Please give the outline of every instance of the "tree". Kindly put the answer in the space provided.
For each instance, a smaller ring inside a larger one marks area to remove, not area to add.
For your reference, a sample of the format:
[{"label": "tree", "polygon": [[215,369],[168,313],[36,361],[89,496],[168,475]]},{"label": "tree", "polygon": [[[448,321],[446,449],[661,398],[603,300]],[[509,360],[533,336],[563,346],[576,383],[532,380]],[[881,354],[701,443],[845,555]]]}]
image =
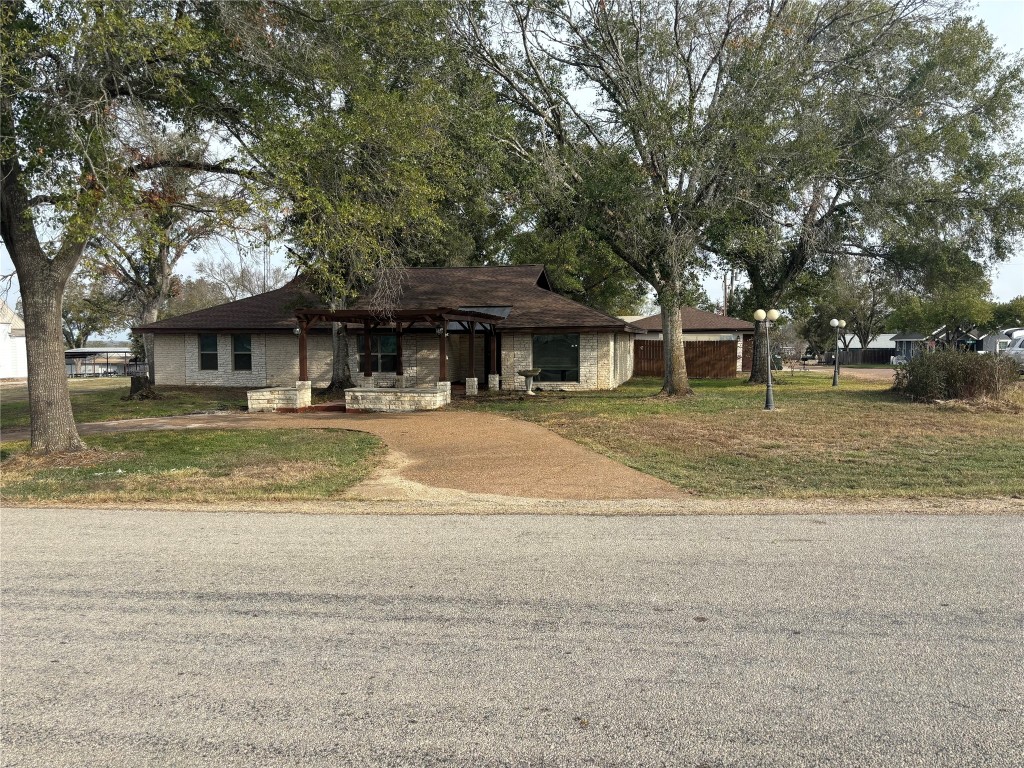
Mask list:
[{"label": "tree", "polygon": [[977,328],[991,327],[994,316],[993,304],[987,298],[989,287],[987,281],[973,281],[954,284],[944,283],[923,296],[918,294],[904,295],[889,320],[890,326],[895,329],[930,334],[940,330],[940,342],[946,346],[952,346],[963,340],[967,333]]},{"label": "tree", "polygon": [[[0,233],[17,271],[25,310],[32,451],[41,452],[77,450],[83,447],[74,424],[63,361],[61,303],[66,284],[103,219],[104,211],[131,198],[133,182],[144,174],[172,165],[177,161],[143,152],[134,144],[140,127],[157,118],[168,121],[189,110],[189,85],[205,67],[210,48],[210,37],[187,8],[155,0],[109,3],[98,0],[50,0],[30,3],[17,0],[0,4],[0,26],[4,31],[4,45],[0,47],[0,73],[5,84],[0,95]],[[215,170],[221,164],[205,159],[194,167]]]},{"label": "tree", "polygon": [[992,318],[989,330],[1002,329],[1012,327],[1020,327],[1024,326],[1024,294],[1005,302],[994,304],[992,308]]},{"label": "tree", "polygon": [[221,285],[203,277],[193,278],[188,277],[182,278],[174,276],[165,303],[159,313],[161,318],[173,317],[219,305],[230,300]]},{"label": "tree", "polygon": [[503,137],[512,152],[547,173],[551,186],[563,188],[589,231],[598,234],[613,253],[653,287],[662,310],[666,355],[664,394],[690,394],[683,352],[680,307],[704,260],[701,247],[719,200],[723,156],[730,151],[733,127],[729,114],[738,85],[730,75],[737,43],[754,38],[771,12],[757,2],[724,3],[596,0],[537,2],[511,0],[490,5],[490,15],[482,16],[473,5],[465,9],[461,31],[468,50],[499,85],[503,99],[515,108],[528,130]]},{"label": "tree", "polygon": [[[230,184],[217,174],[196,170],[209,153],[209,143],[192,134],[165,132],[146,125],[147,131],[139,131],[139,144],[145,144],[148,155],[167,158],[172,165],[156,169],[130,182],[130,192],[121,205],[108,207],[101,225],[87,247],[85,262],[94,273],[117,284],[132,324],[146,325],[156,321],[169,297],[175,268],[183,257],[226,235],[236,239],[251,208],[237,184]],[[144,334],[142,348],[149,367],[149,381],[155,380],[153,334]]]},{"label": "tree", "polygon": [[64,294],[62,305],[62,332],[65,345],[69,348],[84,348],[91,336],[123,328],[126,320],[125,311],[114,286],[110,285],[109,281],[93,278],[79,270],[71,276]]},{"label": "tree", "polygon": [[232,259],[225,255],[215,258],[208,256],[201,259],[196,263],[196,273],[210,283],[218,286],[228,302],[266,292],[281,287],[291,278],[291,271],[285,267],[271,264],[265,261],[259,262],[256,254],[239,252],[236,259]]},{"label": "tree", "polygon": [[[467,66],[445,35],[450,11],[448,4],[279,2],[270,16],[252,13],[252,8],[226,6],[243,55],[260,63],[272,85],[269,99],[278,101],[279,114],[248,113],[244,129],[260,137],[250,147],[256,163],[271,177],[275,193],[288,209],[287,225],[291,261],[332,308],[343,309],[356,294],[369,294],[369,303],[386,316],[395,305],[406,266],[477,260],[487,252],[489,233],[500,228],[502,218],[487,182],[498,155],[489,139],[492,123],[501,119],[482,77]],[[335,325],[333,386],[351,385],[344,326]]]},{"label": "tree", "polygon": [[[788,49],[795,55],[767,99],[763,90],[752,90],[748,105],[763,116],[764,129],[748,136],[731,155],[738,167],[726,192],[735,204],[717,223],[708,247],[726,263],[745,270],[756,305],[785,305],[804,270],[820,272],[833,260],[864,256],[916,281],[952,279],[971,273],[975,264],[1005,259],[1024,230],[1021,140],[1013,133],[1021,115],[1022,63],[1002,55],[982,26],[956,14],[955,6],[929,2],[828,2],[812,5],[791,4],[784,13],[786,23],[774,27],[770,38],[777,49]],[[751,379],[758,380],[764,367],[755,364]],[[876,322],[870,320],[863,330],[869,336]],[[756,335],[755,356],[762,336]],[[747,66],[757,68],[758,56]],[[834,22],[821,27],[821,18]]]}]

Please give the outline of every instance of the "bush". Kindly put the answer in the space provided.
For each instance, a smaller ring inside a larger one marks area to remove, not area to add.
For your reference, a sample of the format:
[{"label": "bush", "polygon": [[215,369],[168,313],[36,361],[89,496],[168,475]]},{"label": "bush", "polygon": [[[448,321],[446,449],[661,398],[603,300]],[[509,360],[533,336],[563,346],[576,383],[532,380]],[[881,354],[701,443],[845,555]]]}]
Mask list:
[{"label": "bush", "polygon": [[955,399],[966,400],[1002,396],[1018,379],[1018,366],[1014,360],[996,355],[978,353],[954,349],[947,349],[918,355],[896,369],[894,390],[916,401],[930,401]]}]

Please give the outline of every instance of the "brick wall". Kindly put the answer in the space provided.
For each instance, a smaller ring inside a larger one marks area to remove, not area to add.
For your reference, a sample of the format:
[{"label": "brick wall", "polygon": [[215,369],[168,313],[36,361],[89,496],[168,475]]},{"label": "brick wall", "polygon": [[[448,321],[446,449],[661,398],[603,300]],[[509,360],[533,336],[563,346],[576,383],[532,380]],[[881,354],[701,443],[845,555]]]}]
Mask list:
[{"label": "brick wall", "polygon": [[179,334],[154,334],[155,380],[154,385],[186,385],[184,360],[186,336]]},{"label": "brick wall", "polygon": [[[298,377],[298,338],[292,334],[252,334],[252,371],[234,371],[232,365],[231,334],[218,335],[218,371],[199,371],[198,334],[156,334],[156,384],[232,386],[255,388],[293,386]],[[573,390],[611,389],[632,377],[633,367],[632,337],[628,334],[582,333],[580,337],[580,382],[543,382],[538,385],[546,389]],[[427,386],[437,383],[439,372],[439,344],[436,334],[408,334],[403,337],[403,359],[406,387]],[[516,371],[532,368],[532,333],[502,333],[500,371],[502,389],[525,389],[525,379],[517,375]],[[331,336],[327,334],[309,334],[307,344],[308,374],[315,387],[324,387],[330,383],[332,360]],[[450,380],[461,381],[468,376],[468,335],[450,335],[448,339]],[[476,374],[481,381],[486,379],[484,334],[478,334],[476,341]],[[359,351],[351,335],[349,363],[355,383],[360,383]],[[395,373],[374,374],[375,381],[394,385]]]},{"label": "brick wall", "polygon": [[[575,391],[610,389],[618,386],[632,375],[632,357],[631,338],[629,334],[597,333],[580,333],[580,382],[540,382],[535,385],[546,390]],[[502,389],[525,390],[525,378],[517,375],[516,371],[532,368],[533,337],[531,333],[503,333],[501,338],[502,348],[501,361]]]},{"label": "brick wall", "polygon": [[184,341],[185,383],[191,385],[238,387],[265,387],[267,383],[266,358],[266,336],[262,334],[251,334],[251,351],[252,371],[237,371],[233,369],[232,338],[230,334],[217,334],[218,370],[199,370],[199,334],[185,334]]},{"label": "brick wall", "polygon": [[[299,371],[298,353],[299,349],[299,340],[295,334],[266,334],[266,365],[268,386],[293,386],[298,379]],[[331,379],[333,354],[332,345],[332,338],[330,334],[309,334],[307,338],[307,375],[315,387],[327,387]]]}]

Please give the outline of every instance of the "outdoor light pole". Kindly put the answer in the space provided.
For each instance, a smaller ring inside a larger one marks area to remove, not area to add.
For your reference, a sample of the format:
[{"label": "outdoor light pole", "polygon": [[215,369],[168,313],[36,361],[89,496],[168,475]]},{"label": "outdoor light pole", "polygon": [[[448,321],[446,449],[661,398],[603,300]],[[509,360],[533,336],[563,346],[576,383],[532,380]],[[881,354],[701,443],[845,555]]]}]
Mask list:
[{"label": "outdoor light pole", "polygon": [[834,318],[830,320],[830,326],[836,329],[836,344],[835,351],[834,370],[832,386],[837,387],[839,383],[839,337],[840,329],[846,328],[846,324],[845,320],[839,320]]},{"label": "outdoor light pole", "polygon": [[754,319],[759,322],[764,322],[765,326],[766,353],[767,367],[767,380],[766,391],[765,410],[774,410],[774,402],[773,393],[772,374],[771,370],[772,366],[769,329],[772,322],[776,321],[780,315],[778,310],[772,309],[767,311],[759,309],[754,312]]}]

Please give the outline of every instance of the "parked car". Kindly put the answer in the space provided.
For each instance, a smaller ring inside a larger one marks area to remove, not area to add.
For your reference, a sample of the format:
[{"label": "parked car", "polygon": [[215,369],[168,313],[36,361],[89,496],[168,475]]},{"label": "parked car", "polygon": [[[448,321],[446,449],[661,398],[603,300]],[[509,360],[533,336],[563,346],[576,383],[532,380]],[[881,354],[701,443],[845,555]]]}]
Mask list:
[{"label": "parked car", "polygon": [[1019,369],[1024,373],[1024,334],[1012,340],[1009,346],[1004,350],[1003,354],[1013,359],[1017,362]]}]

